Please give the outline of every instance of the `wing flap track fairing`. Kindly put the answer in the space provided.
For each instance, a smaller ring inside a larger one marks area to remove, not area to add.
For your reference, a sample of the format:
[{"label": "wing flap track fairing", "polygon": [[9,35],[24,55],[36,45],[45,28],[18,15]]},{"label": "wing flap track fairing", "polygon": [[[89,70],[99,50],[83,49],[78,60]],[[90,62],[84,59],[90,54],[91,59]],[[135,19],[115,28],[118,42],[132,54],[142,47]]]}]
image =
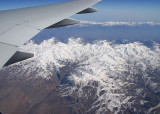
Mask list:
[{"label": "wing flap track fairing", "polygon": [[21,61],[28,59],[35,56],[33,55],[35,54],[23,52],[17,51],[8,61],[4,66],[7,66]]},{"label": "wing flap track fairing", "polygon": [[65,19],[59,22],[48,27],[45,29],[49,29],[54,28],[67,26],[71,25],[78,24],[81,22],[73,19],[67,18],[69,19]]},{"label": "wing flap track fairing", "polygon": [[84,14],[97,12],[97,9],[93,8],[88,8],[84,10],[76,14]]}]

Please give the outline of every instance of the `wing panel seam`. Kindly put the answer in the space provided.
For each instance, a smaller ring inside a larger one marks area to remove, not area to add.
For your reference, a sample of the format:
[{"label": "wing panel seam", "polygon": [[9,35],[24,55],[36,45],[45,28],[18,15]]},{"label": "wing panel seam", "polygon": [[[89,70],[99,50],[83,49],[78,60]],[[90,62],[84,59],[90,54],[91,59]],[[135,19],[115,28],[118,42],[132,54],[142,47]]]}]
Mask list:
[{"label": "wing panel seam", "polygon": [[16,47],[20,47],[15,45],[14,45],[1,42],[0,43],[1,44],[11,46]]}]

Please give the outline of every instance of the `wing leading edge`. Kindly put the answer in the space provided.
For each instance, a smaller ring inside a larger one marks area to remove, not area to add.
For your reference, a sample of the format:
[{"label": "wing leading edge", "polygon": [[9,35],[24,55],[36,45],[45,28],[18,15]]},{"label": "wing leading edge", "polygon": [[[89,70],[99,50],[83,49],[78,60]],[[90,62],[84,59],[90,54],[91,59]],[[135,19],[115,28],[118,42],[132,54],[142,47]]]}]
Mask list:
[{"label": "wing leading edge", "polygon": [[[4,66],[8,61],[12,59],[13,56],[14,58],[17,51],[18,51],[18,47],[22,45],[37,34],[42,30],[48,28],[53,28],[57,27],[57,25],[61,26],[70,25],[78,23],[76,20],[72,21],[70,20],[72,19],[66,19],[74,14],[78,14],[94,12],[97,10],[90,8],[90,7],[98,2],[100,2],[100,0],[73,0],[71,1],[63,2],[58,4],[54,4],[41,6],[32,7],[28,8],[16,9],[14,10],[0,11],[0,61],[0,68]],[[27,56],[23,58],[27,59]]]}]

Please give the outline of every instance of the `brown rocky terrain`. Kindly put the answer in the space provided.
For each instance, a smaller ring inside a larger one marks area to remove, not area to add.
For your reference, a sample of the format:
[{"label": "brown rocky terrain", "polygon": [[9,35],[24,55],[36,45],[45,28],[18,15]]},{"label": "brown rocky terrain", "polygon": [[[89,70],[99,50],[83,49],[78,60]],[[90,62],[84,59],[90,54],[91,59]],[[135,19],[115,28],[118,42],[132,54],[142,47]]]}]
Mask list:
[{"label": "brown rocky terrain", "polygon": [[153,48],[149,48],[138,42],[127,44],[113,44],[104,40],[93,44],[85,44],[79,39],[70,38],[68,43],[56,42],[53,38],[40,44],[33,44],[32,42],[24,46],[25,49],[31,50],[35,53],[35,57],[30,59],[2,69],[0,71],[0,112],[7,114],[82,114],[129,114],[159,114],[160,110],[160,53],[159,46],[157,43]]}]

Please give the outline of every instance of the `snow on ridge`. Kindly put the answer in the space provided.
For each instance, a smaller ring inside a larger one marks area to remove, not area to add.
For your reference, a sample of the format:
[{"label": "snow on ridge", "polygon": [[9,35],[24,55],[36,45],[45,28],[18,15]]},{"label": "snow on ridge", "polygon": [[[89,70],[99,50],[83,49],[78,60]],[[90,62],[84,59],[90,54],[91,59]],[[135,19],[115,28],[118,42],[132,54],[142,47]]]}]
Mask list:
[{"label": "snow on ridge", "polygon": [[152,22],[117,22],[111,21],[107,22],[103,22],[89,21],[81,21],[80,24],[81,26],[94,25],[108,26],[120,26],[124,25],[131,26],[144,25],[145,24],[153,26],[158,25],[160,25],[160,23]]},{"label": "snow on ridge", "polygon": [[[45,69],[47,64],[54,64],[57,69],[65,65],[60,64],[58,61],[69,61],[73,62],[82,61],[88,58],[88,60],[92,59],[96,62],[100,57],[102,62],[103,60],[103,64],[100,65],[106,64],[107,66],[111,65],[109,69],[113,70],[112,67],[113,66],[124,63],[129,59],[136,60],[138,59],[139,61],[143,60],[143,62],[145,61],[149,61],[151,66],[156,67],[159,62],[159,58],[160,54],[157,52],[160,52],[159,44],[155,44],[154,49],[156,50],[151,50],[151,49],[138,42],[131,43],[127,44],[113,44],[110,42],[103,40],[105,41],[98,41],[92,44],[88,43],[89,44],[84,44],[82,39],[80,38],[74,39],[76,38],[69,38],[67,43],[57,42],[54,38],[47,40],[43,41],[40,45],[36,44],[34,44],[32,40],[26,45],[22,46],[22,49],[28,50],[29,51],[36,54],[34,59],[39,60],[38,63],[43,69]],[[120,63],[116,61],[121,61],[121,63]]]},{"label": "snow on ridge", "polygon": [[[84,96],[82,90],[83,87],[87,86],[87,84],[94,81],[98,82],[97,93],[98,99],[95,103],[90,110],[94,109],[96,107],[100,106],[99,112],[104,111],[103,104],[107,105],[108,109],[115,113],[113,109],[117,106],[117,112],[120,111],[121,104],[128,103],[130,97],[125,97],[122,87],[130,82],[135,83],[132,79],[134,74],[139,73],[139,69],[143,75],[147,77],[148,75],[146,71],[149,66],[153,69],[160,69],[160,51],[159,44],[155,43],[155,45],[153,49],[148,48],[141,43],[137,42],[126,44],[114,44],[111,42],[105,41],[98,41],[94,43],[83,43],[83,40],[80,38],[74,39],[76,38],[69,38],[67,43],[58,42],[54,38],[44,41],[40,44],[35,44],[31,41],[25,45],[21,47],[21,48],[29,51],[35,53],[35,57],[26,61],[17,63],[22,66],[22,69],[17,69],[16,73],[24,71],[28,75],[39,68],[38,75],[44,78],[50,78],[47,76],[51,76],[52,71],[57,71],[64,66],[65,66],[65,62],[76,63],[78,64],[78,67],[72,69],[76,72],[71,72],[69,79],[76,85],[80,85],[80,88],[78,88],[78,92],[79,96]],[[156,83],[150,84],[151,88],[157,89]],[[127,77],[123,77],[124,72],[129,72]],[[75,90],[77,86],[73,86],[75,87],[71,87],[71,91]],[[103,89],[104,94],[100,95]],[[99,100],[100,104],[96,104]],[[28,63],[28,65],[23,65]],[[130,72],[128,70],[130,67]],[[111,101],[108,103],[109,99]],[[146,81],[145,83],[150,82]]]}]

